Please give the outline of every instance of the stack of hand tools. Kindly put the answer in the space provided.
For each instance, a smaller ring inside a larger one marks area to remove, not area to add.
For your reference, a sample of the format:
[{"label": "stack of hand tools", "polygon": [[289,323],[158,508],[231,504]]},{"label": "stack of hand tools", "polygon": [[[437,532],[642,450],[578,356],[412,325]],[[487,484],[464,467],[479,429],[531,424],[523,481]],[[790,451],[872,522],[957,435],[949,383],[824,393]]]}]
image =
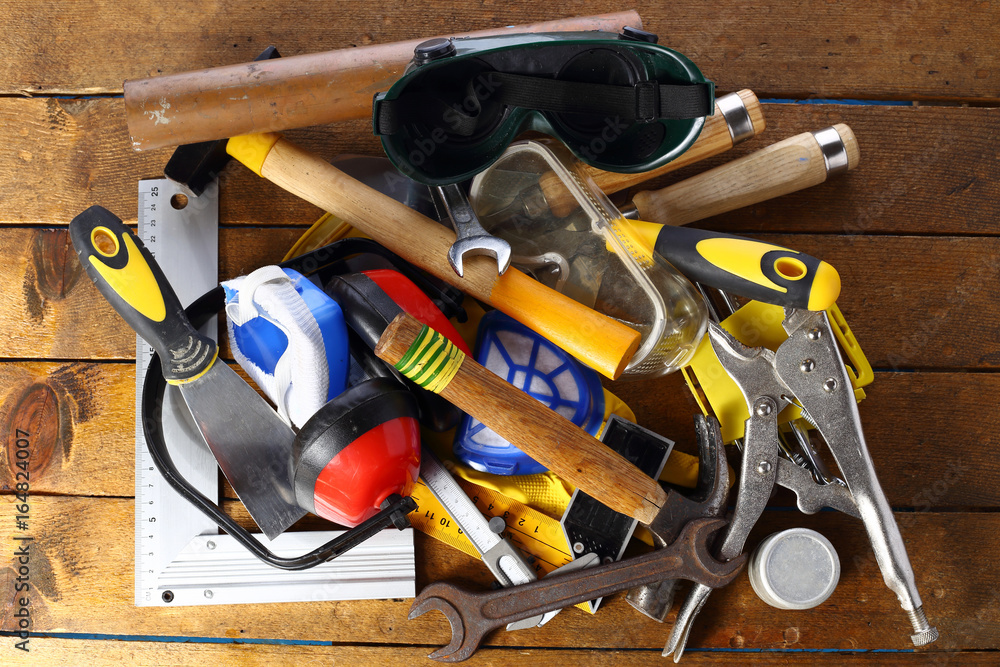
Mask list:
[{"label": "stack of hand tools", "polygon": [[[663,652],[678,660],[710,591],[732,582],[742,571],[748,538],[776,485],[792,490],[805,514],[829,507],[861,519],[885,582],[910,618],[917,647],[938,638],[925,616],[906,549],[869,457],[857,406],[871,372],[837,306],[841,279],[831,264],[795,249],[683,225],[822,183],[857,166],[861,153],[850,127],[838,125],[790,137],[661,189],[629,192],[641,183],[724,152],[765,130],[758,98],[746,90],[719,96],[694,62],[643,30],[632,12],[320,54],[280,57],[272,47],[253,63],[125,82],[125,106],[135,149],[179,146],[165,171],[198,197],[232,159],[329,213],[295,247],[312,251],[215,290],[184,311],[149,251],[113,213],[94,206],[73,219],[70,235],[87,273],[127,322],[156,349],[142,415],[154,461],[171,484],[263,560],[278,567],[298,570],[333,558],[386,527],[405,528],[430,493],[455,521],[460,539],[437,525],[419,526],[482,558],[503,588],[483,593],[436,581],[417,595],[409,617],[439,609],[452,624],[453,641],[430,656],[447,662],[469,658],[490,630],[541,626],[561,609],[623,591],[635,609],[660,622],[667,618],[678,580],[692,581]],[[157,423],[165,383],[177,386],[222,470],[264,534],[274,539],[308,511],[351,528],[343,537],[298,558],[279,557],[189,486],[172,462]],[[639,381],[682,370],[703,413],[695,416],[698,456],[671,452],[671,442],[636,425],[633,413],[587,373]],[[387,157],[325,159],[277,134],[282,129],[369,117]],[[538,577],[529,544],[513,544],[503,517],[484,515],[475,498],[494,491],[556,536],[559,577]],[[256,319],[261,335],[229,341],[276,409],[218,359],[219,346],[191,326],[224,309],[238,327]],[[295,365],[314,364],[319,356],[341,394],[319,396],[307,415],[289,408]],[[523,454],[550,486],[558,511],[531,509],[531,493],[520,494],[509,452]],[[452,326],[485,310],[502,311],[511,326],[484,317],[477,344]],[[327,298],[337,310],[337,345],[311,318]],[[463,433],[489,431],[475,442],[490,452],[451,445],[449,435],[462,418]],[[619,561],[636,525],[654,551]],[[741,457],[732,475],[724,446],[733,444]],[[726,517],[731,487],[736,505]]]}]

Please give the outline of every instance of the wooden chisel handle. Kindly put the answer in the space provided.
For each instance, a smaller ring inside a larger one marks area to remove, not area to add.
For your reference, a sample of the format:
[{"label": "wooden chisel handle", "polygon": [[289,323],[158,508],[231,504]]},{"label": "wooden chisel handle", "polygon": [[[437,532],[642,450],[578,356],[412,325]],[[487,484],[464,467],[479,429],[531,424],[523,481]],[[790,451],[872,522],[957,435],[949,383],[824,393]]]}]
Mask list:
[{"label": "wooden chisel handle", "polygon": [[759,100],[751,90],[740,90],[716,101],[715,114],[707,117],[703,128],[694,144],[677,158],[658,168],[647,172],[628,174],[603,171],[588,165],[584,169],[607,195],[614,193],[729,150],[736,144],[751,138],[763,132],[766,126]]},{"label": "wooden chisel handle", "polygon": [[846,124],[840,124],[819,131],[802,133],[660,190],[637,193],[632,200],[641,220],[667,225],[682,225],[793,192],[822,183],[831,175],[854,168],[859,160],[859,148],[854,134]]},{"label": "wooden chisel handle", "polygon": [[[431,37],[387,44],[357,47],[128,81],[123,84],[128,127],[135,151],[228,138],[236,135],[288,129],[355,119],[371,118],[373,93],[386,90],[400,77],[413,56],[414,47]],[[526,25],[451,34],[474,37],[511,33],[601,30],[618,34],[625,26],[642,27],[641,19],[635,10],[594,16],[574,17]]]},{"label": "wooden chisel handle", "polygon": [[593,496],[612,509],[648,524],[666,500],[666,494],[656,481],[573,423],[507,382],[465,355],[445,337],[403,312],[392,321],[383,333],[375,349],[376,356],[389,363],[420,386],[439,394],[569,482]]},{"label": "wooden chisel handle", "polygon": [[[716,99],[715,113],[707,118],[700,134],[694,144],[677,158],[651,171],[628,174],[605,171],[583,164],[582,169],[602,191],[609,195],[724,152],[736,145],[763,132],[766,126],[759,100],[751,90],[742,90]],[[539,184],[550,208],[556,215],[562,217],[576,209],[577,203],[573,197],[561,184],[555,173],[541,177]]]},{"label": "wooden chisel handle", "polygon": [[536,331],[599,372],[613,379],[619,376],[633,356],[641,340],[638,332],[545,286],[513,268],[498,277],[496,260],[492,257],[472,256],[464,261],[464,277],[458,277],[447,260],[448,250],[456,239],[455,233],[404,205],[348,176],[323,159],[274,134],[235,136],[227,146],[228,152],[264,178],[339,217],[408,261],[476,298],[486,302]]}]

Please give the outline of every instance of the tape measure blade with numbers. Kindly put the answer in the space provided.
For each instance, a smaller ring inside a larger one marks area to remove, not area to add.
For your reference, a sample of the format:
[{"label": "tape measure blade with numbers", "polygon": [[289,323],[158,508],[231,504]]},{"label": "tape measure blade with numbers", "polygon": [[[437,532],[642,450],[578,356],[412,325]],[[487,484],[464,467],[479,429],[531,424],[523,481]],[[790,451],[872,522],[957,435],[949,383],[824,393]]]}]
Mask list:
[{"label": "tape measure blade with numbers", "polygon": [[[573,561],[559,521],[499,493],[457,477],[458,483],[485,517],[499,517],[505,520],[507,528],[502,534],[531,559],[531,565],[539,578]],[[417,480],[411,493],[419,508],[408,516],[413,527],[475,558],[481,556],[421,478]],[[586,602],[576,606],[590,613],[594,613]]]}]

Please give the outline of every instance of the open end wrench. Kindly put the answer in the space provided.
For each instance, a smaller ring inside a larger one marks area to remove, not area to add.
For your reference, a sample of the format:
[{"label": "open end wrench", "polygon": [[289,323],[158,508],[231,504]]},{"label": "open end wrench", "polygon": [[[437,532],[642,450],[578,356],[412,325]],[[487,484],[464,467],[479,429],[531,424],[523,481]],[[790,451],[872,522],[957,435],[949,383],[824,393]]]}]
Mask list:
[{"label": "open end wrench", "polygon": [[641,556],[497,591],[475,593],[446,582],[436,582],[424,588],[414,601],[408,616],[411,620],[431,610],[440,610],[450,622],[453,637],[449,644],[431,653],[429,658],[445,662],[459,662],[472,656],[487,633],[511,622],[646,584],[667,579],[685,579],[713,588],[725,586],[739,574],[745,561],[744,555],[727,562],[721,562],[712,556],[708,546],[710,537],[727,523],[722,519],[698,519],[688,523],[671,545]]},{"label": "open end wrench", "polygon": [[457,236],[456,240],[448,250],[448,260],[458,276],[462,277],[464,273],[463,258],[465,254],[493,256],[497,261],[499,274],[503,274],[510,265],[512,252],[510,244],[506,241],[490,234],[483,228],[474,210],[458,184],[450,184],[434,188],[435,202],[452,222]]}]

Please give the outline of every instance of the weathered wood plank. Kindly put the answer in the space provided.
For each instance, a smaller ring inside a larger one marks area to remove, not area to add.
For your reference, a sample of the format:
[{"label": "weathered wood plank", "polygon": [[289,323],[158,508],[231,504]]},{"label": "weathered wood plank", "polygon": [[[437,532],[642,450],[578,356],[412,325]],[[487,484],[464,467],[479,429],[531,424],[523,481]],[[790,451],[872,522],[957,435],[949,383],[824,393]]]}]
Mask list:
[{"label": "weathered wood plank", "polygon": [[[30,515],[31,555],[32,632],[89,633],[138,635],[289,639],[371,644],[444,645],[450,632],[443,616],[431,613],[407,622],[408,600],[176,608],[133,608],[132,603],[132,504],[130,500],[32,496]],[[745,577],[712,596],[691,636],[691,647],[759,648],[908,649],[909,625],[893,594],[883,586],[860,523],[832,512],[809,517],[781,511],[766,513],[750,540],[751,546],[772,531],[796,525],[818,528],[831,539],[842,560],[842,576],[837,590],[827,603],[810,611],[782,611],[767,607],[753,594]],[[997,551],[1000,520],[996,514],[914,513],[896,515],[909,549],[928,616],[941,632],[939,650],[990,648],[1000,639],[1000,574],[985,555]],[[640,616],[617,594],[603,606],[597,618],[575,610],[566,611],[541,629],[491,635],[489,645],[582,648],[659,649],[665,640],[665,627]],[[474,587],[489,587],[490,575],[481,564],[432,539],[418,535],[418,586],[441,579],[457,578]],[[13,591],[17,558],[6,555],[0,584],[4,590]],[[8,495],[0,505],[0,525],[13,526],[14,502]],[[12,630],[11,596],[5,596],[1,630]]]},{"label": "weathered wood plank", "polygon": [[[131,224],[137,217],[137,180],[145,178],[162,178],[163,168],[172,153],[169,149],[139,153],[132,151],[125,122],[123,99],[60,100],[51,98],[44,100],[0,99],[0,123],[11,128],[11,160],[0,163],[0,223],[63,225],[92,204],[100,204]],[[261,179],[240,164],[233,164],[223,175],[219,219],[226,224],[310,224],[321,214],[317,208]],[[367,123],[358,121],[331,128],[289,132],[289,136],[309,146],[319,145],[330,157],[347,152],[377,154],[381,150]]]},{"label": "weathered wood plank", "polygon": [[794,135],[846,122],[856,134],[860,149],[860,164],[853,170],[814,187],[698,222],[693,225],[735,233],[777,232],[851,234],[997,234],[996,218],[1000,213],[1000,167],[993,149],[999,137],[998,108],[891,107],[835,105],[763,104],[768,127],[761,136],[739,145],[729,152],[635,188],[640,189],[662,187]]},{"label": "weathered wood plank", "polygon": [[[886,496],[893,507],[914,507],[921,510],[937,507],[996,506],[1000,498],[993,482],[998,471],[995,453],[998,443],[994,423],[1000,416],[996,410],[983,409],[982,399],[1000,388],[1000,378],[991,374],[877,372],[873,384],[866,388],[867,396],[859,408],[867,443]],[[693,454],[697,452],[692,417],[699,410],[680,376],[670,376],[642,383],[618,382],[607,386],[633,409],[640,424],[675,440],[679,449]],[[794,508],[794,495],[780,490],[772,503]]]},{"label": "weathered wood plank", "polygon": [[1000,338],[996,334],[996,319],[992,314],[998,302],[1000,278],[1000,239],[976,238],[780,235],[754,234],[757,239],[768,240],[823,258],[839,270],[843,288],[838,303],[873,367],[900,370],[914,368],[996,368],[1000,362]]},{"label": "weathered wood plank", "polygon": [[[999,308],[996,285],[1000,279],[1000,238],[839,236],[756,234],[758,238],[783,244],[825,259],[839,269],[844,284],[839,304],[872,364],[881,368],[926,369],[996,368],[1000,363],[1000,342],[994,334]],[[134,359],[134,339],[83,273],[64,230],[0,227],[0,248],[10,260],[0,268],[0,332],[8,341],[4,354],[10,358]],[[220,238],[220,278],[224,280],[279,260],[303,230],[293,228],[223,229]]]},{"label": "weathered wood plank", "polygon": [[[652,182],[649,187],[661,187],[790,136],[842,122],[852,126],[861,147],[861,163],[855,170],[822,185],[698,223],[731,232],[776,231],[849,234],[998,234],[996,220],[1000,212],[1000,168],[993,151],[1000,122],[1000,109],[968,108],[764,104],[767,132],[725,154]],[[11,160],[0,163],[0,223],[63,225],[87,207],[98,202],[130,222],[136,219],[136,179],[158,177],[171,152],[167,150],[137,153],[130,149],[122,99],[66,100],[0,99],[0,124],[14,129],[9,139]],[[221,219],[225,224],[309,225],[320,214],[316,208],[261,179],[237,163],[222,174]],[[330,158],[342,153],[383,154],[367,122],[360,121],[290,133],[295,140]]]},{"label": "weathered wood plank", "polygon": [[[1000,493],[992,481],[1000,471],[996,455],[1000,413],[982,409],[982,397],[1000,394],[1000,375],[944,373],[878,373],[860,409],[869,446],[890,505],[915,508],[1000,507]],[[0,434],[30,426],[32,434],[31,485],[36,492],[84,496],[133,496],[134,367],[127,363],[17,363],[0,363]],[[678,376],[647,383],[615,383],[611,388],[634,409],[639,423],[677,441],[682,451],[696,451],[691,419],[697,408]],[[11,443],[7,443],[7,455],[0,464],[0,492],[11,492],[16,482]],[[790,507],[793,501],[783,493],[774,502]]]},{"label": "weathered wood plank", "polygon": [[[32,490],[37,493],[77,493],[81,486],[92,490],[87,495],[134,496],[134,407],[135,385],[134,364],[38,363],[0,364],[0,425],[5,436],[3,461],[0,466],[0,490],[11,493],[27,474]],[[28,471],[17,467],[15,435],[18,429],[29,434]]]},{"label": "weathered wood plank", "polygon": [[[274,42],[285,56],[435,35],[454,29],[467,30],[604,12],[619,8],[604,2],[575,1],[550,7],[520,0],[502,5],[452,5],[439,2],[400,3],[391,10],[356,0],[330,5],[306,5],[300,10],[226,2],[209,4],[187,1],[166,6],[142,5],[123,12],[114,4],[83,5],[70,2],[43,5],[22,1],[7,3],[0,25],[15,56],[0,63],[1,94],[98,93],[122,91],[122,80],[249,61],[266,45]],[[994,3],[969,3],[956,12],[952,6],[926,2],[872,3],[856,0],[832,3],[817,0],[791,5],[774,0],[749,6],[716,0],[706,3],[635,3],[646,29],[659,33],[661,42],[686,54],[724,90],[750,87],[771,96],[983,100],[997,100],[998,59],[986,26],[997,26],[1000,16]],[[94,57],[93,45],[102,44],[101,57]],[[715,26],[740,26],[734,33]]]},{"label": "weathered wood plank", "polygon": [[[7,343],[2,354],[8,357],[71,359],[135,359],[135,333],[127,327],[84,273],[65,229],[0,228],[0,249],[11,259],[0,266],[0,307],[0,328]],[[264,264],[279,262],[301,233],[301,229],[223,230],[220,237],[220,276],[222,280],[247,273]]]},{"label": "weathered wood plank", "polygon": [[[90,665],[96,667],[126,664],[138,667],[170,665],[174,667],[201,667],[205,665],[249,667],[280,665],[377,665],[385,667],[406,667],[437,664],[425,658],[429,649],[423,647],[295,645],[133,641],[35,637],[29,639],[30,652],[19,663],[23,665]],[[995,654],[989,652],[927,651],[916,653],[809,652],[804,654],[797,651],[756,653],[689,651],[684,656],[684,665],[731,665],[742,658],[762,667],[772,667],[805,663],[849,667],[874,664],[908,666],[923,665],[982,666],[995,664]],[[470,667],[506,666],[514,664],[538,667],[563,667],[569,664],[582,664],[605,667],[625,664],[650,667],[662,667],[664,662],[659,649],[639,650],[582,650],[485,647],[464,664]]]}]

